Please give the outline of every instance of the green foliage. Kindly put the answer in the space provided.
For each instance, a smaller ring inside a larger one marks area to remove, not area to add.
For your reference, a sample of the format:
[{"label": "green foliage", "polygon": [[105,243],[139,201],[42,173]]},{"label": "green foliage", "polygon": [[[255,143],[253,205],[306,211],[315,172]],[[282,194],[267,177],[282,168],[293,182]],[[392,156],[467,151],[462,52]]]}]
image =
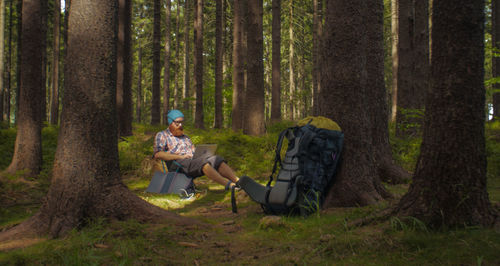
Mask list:
[{"label": "green foliage", "polygon": [[7,128],[9,129],[4,129],[0,130],[0,169],[5,169],[10,163],[11,162],[14,151],[14,147],[16,136],[16,132],[17,132],[15,128]]},{"label": "green foliage", "polygon": [[393,157],[396,163],[400,165],[407,170],[411,172],[414,170],[418,157],[420,153],[421,137],[415,137],[399,138],[395,136],[395,127],[392,123],[389,127],[390,129],[389,135],[390,139],[389,138],[392,149]]}]

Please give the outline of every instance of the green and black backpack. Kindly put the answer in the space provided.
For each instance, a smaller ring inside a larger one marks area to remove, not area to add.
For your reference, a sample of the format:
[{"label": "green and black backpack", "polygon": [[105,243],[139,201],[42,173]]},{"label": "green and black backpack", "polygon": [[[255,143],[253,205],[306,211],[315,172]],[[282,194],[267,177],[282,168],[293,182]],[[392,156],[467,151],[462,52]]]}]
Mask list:
[{"label": "green and black backpack", "polygon": [[[272,173],[266,186],[260,184],[246,176],[241,177],[238,185],[255,201],[260,203],[265,213],[278,215],[299,214],[306,216],[319,210],[329,189],[333,182],[341,156],[343,141],[343,134],[339,126],[330,119],[322,117],[308,117],[298,122],[297,126],[286,129],[279,136],[277,144],[274,164]],[[281,157],[281,150],[285,137],[288,141],[288,147],[283,159]],[[233,212],[236,212],[235,200],[233,196]]]}]

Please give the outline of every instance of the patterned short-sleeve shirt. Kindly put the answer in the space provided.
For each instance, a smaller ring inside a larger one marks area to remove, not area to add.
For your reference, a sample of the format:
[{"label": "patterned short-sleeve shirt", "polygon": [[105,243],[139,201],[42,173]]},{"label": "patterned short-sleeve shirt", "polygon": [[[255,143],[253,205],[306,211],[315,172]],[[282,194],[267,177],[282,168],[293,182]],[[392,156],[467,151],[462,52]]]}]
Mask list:
[{"label": "patterned short-sleeve shirt", "polygon": [[195,148],[192,142],[188,136],[184,135],[177,137],[172,134],[169,129],[165,130],[157,133],[155,138],[154,145],[154,152],[155,154],[160,151],[168,152],[172,154],[183,155],[188,155],[193,156]]}]

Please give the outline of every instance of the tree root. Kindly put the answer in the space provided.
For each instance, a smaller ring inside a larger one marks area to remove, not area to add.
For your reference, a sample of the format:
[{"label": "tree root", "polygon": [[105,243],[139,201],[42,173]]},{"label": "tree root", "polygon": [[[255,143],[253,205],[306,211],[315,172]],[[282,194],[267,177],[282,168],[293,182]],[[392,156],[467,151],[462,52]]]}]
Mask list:
[{"label": "tree root", "polygon": [[[46,201],[37,213],[20,224],[0,233],[0,242],[24,238],[37,238],[49,235],[51,239],[63,236],[73,229],[81,227],[90,218],[104,217],[113,220],[122,220],[133,219],[143,223],[154,223],[168,220],[171,224],[179,226],[187,226],[200,224],[200,222],[193,219],[181,216],[151,204],[140,198],[127,189],[124,185],[118,185],[109,190],[110,193],[101,198],[92,200],[92,202],[83,202],[91,206],[71,206],[67,209],[59,209],[49,205],[50,201]],[[80,208],[80,210],[75,210],[72,208]]]}]

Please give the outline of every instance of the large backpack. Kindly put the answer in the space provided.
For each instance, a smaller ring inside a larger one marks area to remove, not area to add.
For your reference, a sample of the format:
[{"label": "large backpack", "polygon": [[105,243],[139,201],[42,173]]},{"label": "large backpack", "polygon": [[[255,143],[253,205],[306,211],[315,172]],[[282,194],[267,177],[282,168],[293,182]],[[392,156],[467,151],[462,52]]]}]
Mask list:
[{"label": "large backpack", "polygon": [[[324,117],[309,117],[300,121],[297,126],[286,129],[279,136],[277,144],[274,165],[266,187],[245,176],[240,178],[238,185],[255,201],[260,203],[265,213],[270,214],[300,214],[306,216],[317,211],[321,206],[333,180],[340,160],[343,142],[343,134],[336,123]],[[288,146],[283,160],[281,156],[281,150],[285,137],[288,141]],[[278,175],[274,176],[279,166]],[[232,211],[236,211],[234,203]]]}]

